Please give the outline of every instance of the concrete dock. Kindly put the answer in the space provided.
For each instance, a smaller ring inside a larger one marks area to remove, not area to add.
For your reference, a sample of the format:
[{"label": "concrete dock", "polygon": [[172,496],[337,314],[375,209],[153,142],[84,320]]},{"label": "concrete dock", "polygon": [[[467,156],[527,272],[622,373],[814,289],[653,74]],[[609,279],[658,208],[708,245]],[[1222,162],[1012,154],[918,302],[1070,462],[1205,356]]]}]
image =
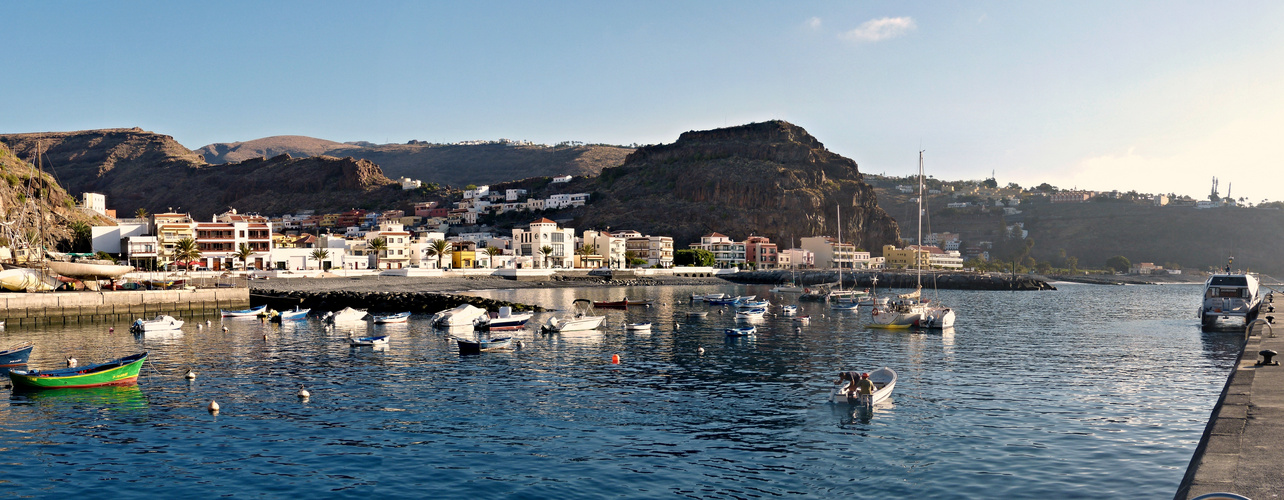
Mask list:
[{"label": "concrete dock", "polygon": [[0,319],[9,327],[28,325],[129,321],[139,318],[150,318],[160,314],[176,316],[196,316],[217,313],[219,309],[244,309],[250,305],[249,288],[199,288],[191,290],[111,291],[98,292],[90,291],[36,293],[0,293]]},{"label": "concrete dock", "polygon": [[1270,325],[1258,322],[1248,329],[1244,348],[1213,410],[1208,424],[1175,497],[1184,500],[1215,492],[1233,493],[1255,499],[1277,498],[1284,493],[1284,365],[1259,365],[1261,350],[1272,350],[1284,354],[1284,321],[1274,321],[1277,317],[1284,320],[1284,309],[1275,310],[1272,294],[1264,299],[1259,318],[1273,321]]}]

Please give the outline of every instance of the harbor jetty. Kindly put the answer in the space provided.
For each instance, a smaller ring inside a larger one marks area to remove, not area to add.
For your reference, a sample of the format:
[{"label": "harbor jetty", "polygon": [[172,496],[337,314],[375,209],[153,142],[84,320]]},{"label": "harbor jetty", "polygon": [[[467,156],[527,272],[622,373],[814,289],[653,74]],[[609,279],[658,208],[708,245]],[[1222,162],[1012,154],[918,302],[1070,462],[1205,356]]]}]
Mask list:
[{"label": "harbor jetty", "polygon": [[481,297],[431,292],[367,292],[346,290],[318,291],[280,290],[257,288],[250,297],[250,304],[255,307],[265,305],[278,310],[290,309],[296,306],[318,310],[337,310],[348,307],[376,312],[406,312],[431,314],[467,303],[483,309],[496,310],[503,306],[511,307],[515,311],[544,311],[540,306],[496,300]]},{"label": "harbor jetty", "polygon": [[[921,278],[922,285],[927,288],[970,290],[1056,290],[1054,286],[1039,277],[1028,275],[992,274],[953,272],[924,272]],[[801,286],[839,282],[838,271],[802,271],[774,270],[741,272],[719,276],[726,280],[744,284],[780,284],[794,282]],[[842,273],[843,287],[873,287],[875,277],[879,288],[915,288],[920,281],[916,272],[867,272],[857,271]]]},{"label": "harbor jetty", "polygon": [[1277,312],[1273,303],[1274,293],[1264,297],[1259,319],[1246,328],[1244,346],[1213,410],[1206,428],[1175,496],[1175,500],[1188,500],[1208,493],[1219,492],[1232,493],[1255,499],[1276,497],[1284,488],[1284,398],[1284,367],[1274,355],[1268,362],[1265,352],[1284,353],[1284,332],[1276,332],[1274,328],[1284,329],[1284,322],[1276,323]]},{"label": "harbor jetty", "polygon": [[183,317],[217,314],[220,309],[242,309],[250,304],[248,287],[234,288],[206,288],[163,290],[131,290],[52,292],[44,293],[0,293],[0,317],[7,326],[129,321],[141,318],[150,318],[160,314]]}]

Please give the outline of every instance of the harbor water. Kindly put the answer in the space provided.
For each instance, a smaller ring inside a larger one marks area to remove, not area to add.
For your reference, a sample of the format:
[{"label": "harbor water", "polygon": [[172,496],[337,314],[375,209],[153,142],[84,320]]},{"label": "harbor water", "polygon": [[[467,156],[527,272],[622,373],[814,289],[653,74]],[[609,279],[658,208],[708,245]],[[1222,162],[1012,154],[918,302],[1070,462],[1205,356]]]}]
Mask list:
[{"label": "harbor water", "polygon": [[[799,495],[865,498],[1088,498],[1106,496],[1169,497],[1176,490],[1239,349],[1237,332],[1201,332],[1195,314],[1200,294],[1198,285],[1110,286],[1058,284],[1059,290],[1038,292],[941,291],[936,300],[959,310],[954,330],[873,330],[865,327],[868,312],[838,312],[823,304],[802,303],[800,313],[813,319],[799,331],[787,317],[765,317],[754,337],[729,339],[722,330],[737,324],[731,310],[687,301],[690,292],[756,294],[777,304],[796,303],[796,296],[767,293],[768,286],[521,289],[473,292],[481,296],[565,308],[574,300],[655,299],[655,306],[609,311],[600,330],[546,335],[522,330],[520,349],[461,357],[451,335],[472,337],[473,333],[432,330],[423,317],[402,325],[349,324],[327,331],[317,319],[279,325],[249,320],[188,320],[181,334],[130,335],[127,324],[1,330],[0,345],[33,339],[32,369],[60,368],[69,354],[85,364],[146,350],[151,354],[137,386],[0,395],[0,449],[4,449],[0,494],[5,496],[172,497],[274,497],[307,492],[327,498],[494,498],[764,498]],[[839,370],[871,371],[887,365],[900,375],[892,397],[871,411],[826,402]],[[351,348],[347,335],[391,335],[387,349]],[[651,332],[625,332],[624,322],[654,322]],[[205,411],[211,399],[223,408],[217,416]],[[705,319],[687,319],[691,310],[711,312]],[[312,394],[307,402],[295,397],[301,385]],[[181,377],[189,367],[198,375],[192,382]]]}]

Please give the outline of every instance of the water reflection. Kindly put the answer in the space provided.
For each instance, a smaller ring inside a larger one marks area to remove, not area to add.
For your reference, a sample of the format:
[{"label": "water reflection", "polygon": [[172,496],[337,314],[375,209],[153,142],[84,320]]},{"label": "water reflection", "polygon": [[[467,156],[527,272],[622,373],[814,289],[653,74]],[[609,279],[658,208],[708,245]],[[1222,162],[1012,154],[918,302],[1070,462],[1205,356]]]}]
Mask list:
[{"label": "water reflection", "polygon": [[38,407],[43,411],[54,412],[66,412],[93,411],[110,414],[136,414],[148,409],[148,401],[138,386],[109,386],[77,389],[50,389],[12,392],[10,400],[13,405],[30,405]]}]

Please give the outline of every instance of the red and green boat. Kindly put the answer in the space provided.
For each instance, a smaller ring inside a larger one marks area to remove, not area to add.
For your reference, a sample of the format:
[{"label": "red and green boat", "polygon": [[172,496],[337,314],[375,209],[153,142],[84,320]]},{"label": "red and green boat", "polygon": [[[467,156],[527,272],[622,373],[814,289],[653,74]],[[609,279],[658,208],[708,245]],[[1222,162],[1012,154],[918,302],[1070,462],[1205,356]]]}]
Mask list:
[{"label": "red and green boat", "polygon": [[33,389],[84,388],[91,387],[136,385],[139,372],[147,356],[147,351],[103,363],[80,367],[73,367],[51,370],[10,370],[9,376],[15,390]]}]

